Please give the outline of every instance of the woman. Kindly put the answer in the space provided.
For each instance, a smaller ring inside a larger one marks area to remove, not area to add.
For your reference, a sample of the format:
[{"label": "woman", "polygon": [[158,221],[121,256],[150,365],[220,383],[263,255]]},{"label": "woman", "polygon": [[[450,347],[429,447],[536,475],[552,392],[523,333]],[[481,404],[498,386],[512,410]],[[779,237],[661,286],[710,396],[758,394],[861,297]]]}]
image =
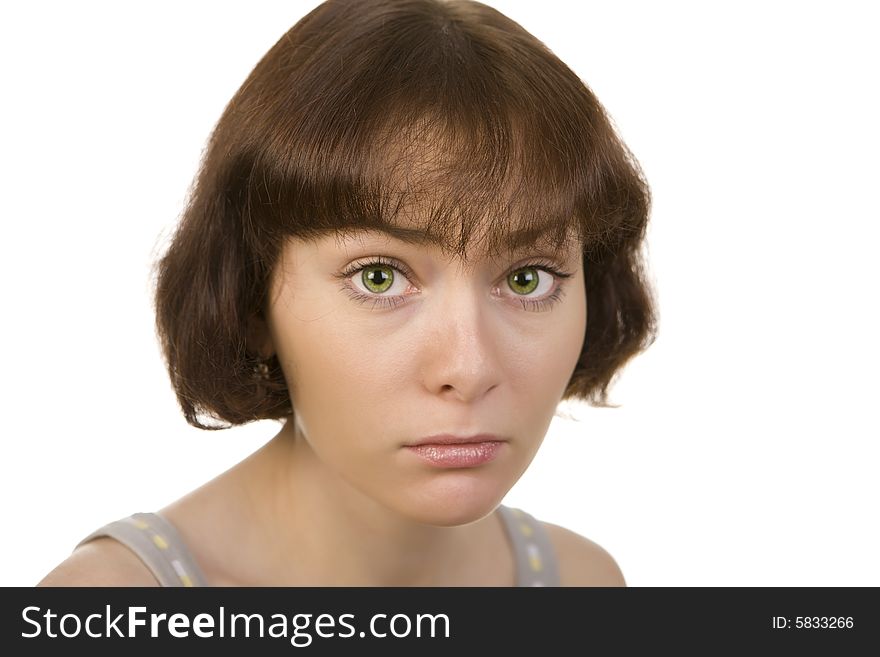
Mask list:
[{"label": "woman", "polygon": [[323,3],[302,19],[269,50],[231,100],[211,137],[184,215],[171,244],[157,265],[156,318],[164,355],[182,411],[190,424],[210,431],[268,418],[282,422],[278,435],[241,463],[156,513],[132,515],[92,532],[40,585],[401,586],[625,585],[618,565],[604,549],[583,536],[499,504],[533,460],[560,400],[578,399],[605,406],[611,378],[655,337],[655,314],[640,255],[650,206],[649,187],[591,91],[539,41],[494,9],[469,0],[370,0]]}]

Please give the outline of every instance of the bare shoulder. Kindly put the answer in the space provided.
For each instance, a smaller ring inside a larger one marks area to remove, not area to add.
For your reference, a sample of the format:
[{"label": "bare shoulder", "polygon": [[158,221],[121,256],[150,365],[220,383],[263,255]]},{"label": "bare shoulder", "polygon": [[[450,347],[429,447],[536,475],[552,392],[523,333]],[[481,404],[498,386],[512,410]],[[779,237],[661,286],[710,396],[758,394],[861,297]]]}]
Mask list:
[{"label": "bare shoulder", "polygon": [[558,525],[541,521],[549,536],[558,558],[561,586],[582,587],[590,586],[607,587],[625,587],[626,583],[622,573],[616,562],[606,550],[590,539]]},{"label": "bare shoulder", "polygon": [[159,583],[148,568],[134,553],[121,543],[108,537],[101,537],[92,540],[79,547],[66,559],[43,578],[36,586],[41,587],[93,587],[110,586],[158,587]]}]

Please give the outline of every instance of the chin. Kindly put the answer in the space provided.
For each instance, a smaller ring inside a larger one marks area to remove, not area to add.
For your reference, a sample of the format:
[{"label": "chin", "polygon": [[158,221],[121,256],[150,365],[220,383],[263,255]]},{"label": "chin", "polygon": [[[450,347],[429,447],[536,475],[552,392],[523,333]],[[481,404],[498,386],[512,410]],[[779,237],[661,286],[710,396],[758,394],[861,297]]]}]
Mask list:
[{"label": "chin", "polygon": [[501,502],[509,490],[509,486],[502,486],[498,480],[480,477],[456,475],[439,481],[434,481],[427,485],[423,485],[419,491],[413,491],[405,497],[406,501],[403,505],[398,499],[395,506],[401,514],[423,524],[448,527],[466,525],[480,520],[493,512]]}]

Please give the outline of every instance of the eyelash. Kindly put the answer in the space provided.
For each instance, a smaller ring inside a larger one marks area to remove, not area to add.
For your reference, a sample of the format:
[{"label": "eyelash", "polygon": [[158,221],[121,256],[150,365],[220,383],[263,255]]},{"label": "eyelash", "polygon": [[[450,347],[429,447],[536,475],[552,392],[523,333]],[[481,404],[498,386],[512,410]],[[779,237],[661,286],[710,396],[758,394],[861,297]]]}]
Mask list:
[{"label": "eyelash", "polygon": [[[352,276],[366,269],[376,266],[386,266],[400,272],[408,279],[415,278],[409,268],[399,262],[379,256],[367,262],[361,263],[354,263],[336,276],[344,282],[340,288],[354,300],[360,303],[368,303],[373,302],[373,310],[379,305],[388,308],[405,303],[405,295],[387,296],[372,294],[366,294],[354,288],[349,281]],[[563,286],[560,282],[550,294],[541,299],[519,298],[524,309],[538,312],[547,310],[564,296]],[[531,268],[548,272],[558,279],[568,279],[573,273],[559,271],[549,262],[545,260],[537,260],[518,266],[514,271]]]}]

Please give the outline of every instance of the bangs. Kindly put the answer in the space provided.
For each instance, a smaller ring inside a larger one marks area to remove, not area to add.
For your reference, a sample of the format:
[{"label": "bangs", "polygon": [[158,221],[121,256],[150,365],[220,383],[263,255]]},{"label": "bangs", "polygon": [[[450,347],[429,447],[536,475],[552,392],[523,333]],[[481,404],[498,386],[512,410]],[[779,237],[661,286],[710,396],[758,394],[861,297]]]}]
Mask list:
[{"label": "bangs", "polygon": [[610,196],[621,191],[602,183],[594,126],[600,118],[597,100],[571,70],[517,24],[484,4],[419,3],[420,13],[403,3],[386,5],[383,11],[348,17],[358,3],[326,4],[295,26],[269,52],[254,71],[245,96],[241,91],[231,103],[237,113],[249,119],[250,142],[238,151],[230,186],[242,201],[246,236],[257,249],[267,236],[307,238],[354,230],[409,228],[422,233],[424,240],[467,261],[469,251],[490,256],[540,243],[557,249],[573,238],[585,245],[601,239],[612,225],[605,210],[616,203]]},{"label": "bangs", "polygon": [[[401,130],[392,139],[386,137],[388,126],[360,129],[363,133],[347,146],[340,144],[338,150],[320,149],[327,161],[316,167],[300,167],[291,159],[257,172],[257,178],[265,183],[249,189],[249,199],[255,199],[262,222],[278,234],[309,238],[334,233],[343,234],[359,230],[381,230],[407,242],[435,246],[466,261],[471,253],[484,257],[540,244],[557,250],[584,226],[568,181],[551,178],[549,166],[541,166],[540,159],[529,153],[506,126],[493,128],[461,122],[444,124],[443,129]],[[248,203],[249,212],[254,212],[254,204]]]}]

